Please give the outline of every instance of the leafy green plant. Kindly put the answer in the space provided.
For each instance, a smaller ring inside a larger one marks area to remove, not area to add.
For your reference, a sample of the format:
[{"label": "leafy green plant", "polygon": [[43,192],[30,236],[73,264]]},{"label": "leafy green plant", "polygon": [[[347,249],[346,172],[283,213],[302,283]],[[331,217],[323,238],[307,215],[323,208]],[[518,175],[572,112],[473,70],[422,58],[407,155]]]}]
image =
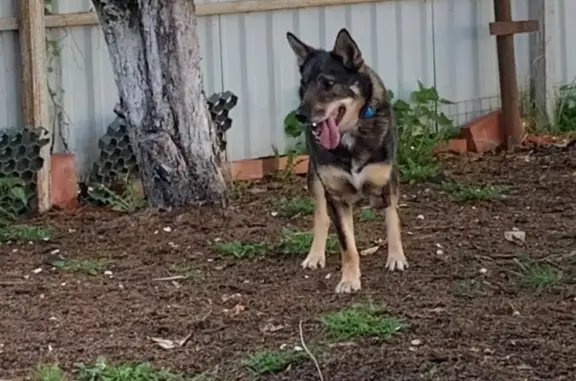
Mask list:
[{"label": "leafy green plant", "polygon": [[440,97],[435,87],[426,87],[418,80],[418,89],[413,91],[410,95],[409,102],[401,99],[393,100],[395,94],[389,90],[390,101],[392,102],[397,121],[399,142],[398,153],[398,163],[402,178],[411,182],[430,180],[440,174],[440,166],[433,154],[434,147],[442,140],[452,137],[456,132],[453,122],[445,113],[439,110],[440,105],[454,104],[453,102]]},{"label": "leafy green plant", "polygon": [[568,132],[576,132],[576,84],[572,83],[573,84],[563,85],[559,89],[555,107],[555,125],[552,131],[561,133]]},{"label": "leafy green plant", "polygon": [[123,190],[120,194],[112,190],[103,184],[99,184],[93,188],[89,188],[88,193],[89,198],[93,201],[101,203],[108,206],[113,210],[126,213],[133,213],[145,205],[145,199],[138,193],[135,181],[131,181],[128,175],[124,180],[122,186]]},{"label": "leafy green plant", "polygon": [[295,151],[298,155],[307,153],[306,144],[304,138],[304,125],[297,120],[296,115],[296,111],[292,111],[287,114],[284,120],[284,131],[286,135],[291,138],[295,139],[295,145],[288,151]]},{"label": "leafy green plant", "polygon": [[4,177],[0,179],[0,227],[5,227],[14,222],[21,211],[27,209],[29,197],[26,192],[24,183],[21,179],[14,177]]},{"label": "leafy green plant", "polygon": [[[292,176],[294,172],[293,171],[297,165],[299,165],[302,160],[297,158],[302,154],[295,150],[296,149],[292,149],[287,151],[286,156],[286,163],[284,167],[277,170],[272,174],[272,177],[279,180],[283,180],[288,178]],[[282,155],[280,153],[277,147],[273,145],[272,148],[274,153],[275,159],[279,161]]]}]

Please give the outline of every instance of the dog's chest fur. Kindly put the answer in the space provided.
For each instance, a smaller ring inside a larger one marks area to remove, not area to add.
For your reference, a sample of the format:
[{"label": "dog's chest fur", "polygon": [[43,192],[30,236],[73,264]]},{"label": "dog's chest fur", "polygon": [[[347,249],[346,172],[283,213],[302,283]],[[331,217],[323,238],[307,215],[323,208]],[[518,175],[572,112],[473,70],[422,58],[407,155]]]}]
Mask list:
[{"label": "dog's chest fur", "polygon": [[319,162],[316,169],[319,176],[327,191],[336,198],[351,202],[355,202],[365,197],[381,196],[383,186],[389,181],[391,166],[389,160],[381,160],[379,151],[375,152],[369,150],[365,150],[366,144],[362,138],[352,133],[344,133],[341,138],[341,153],[346,153],[338,156],[340,160],[322,161]]}]

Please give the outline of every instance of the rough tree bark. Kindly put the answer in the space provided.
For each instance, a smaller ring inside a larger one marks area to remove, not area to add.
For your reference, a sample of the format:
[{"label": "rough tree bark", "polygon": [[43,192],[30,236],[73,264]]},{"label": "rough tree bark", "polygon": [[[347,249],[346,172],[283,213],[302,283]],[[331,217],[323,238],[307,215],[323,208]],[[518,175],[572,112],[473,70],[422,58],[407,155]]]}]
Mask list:
[{"label": "rough tree bark", "polygon": [[193,0],[92,0],[98,15],[110,55],[123,113],[129,126],[131,143],[139,165],[144,191],[151,206],[163,209],[186,205],[195,205],[204,203],[226,205],[226,184],[223,174],[221,154],[203,90],[199,45],[196,29],[195,6]]}]

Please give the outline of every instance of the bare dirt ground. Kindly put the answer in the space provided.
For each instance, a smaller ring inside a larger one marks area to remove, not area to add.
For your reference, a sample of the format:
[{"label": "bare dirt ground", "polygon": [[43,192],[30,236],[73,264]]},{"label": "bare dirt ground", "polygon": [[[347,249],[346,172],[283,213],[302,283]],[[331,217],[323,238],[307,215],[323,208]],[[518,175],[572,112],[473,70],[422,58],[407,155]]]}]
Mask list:
[{"label": "bare dirt ground", "polygon": [[[362,258],[363,290],[353,295],[335,295],[333,291],[339,276],[339,255],[329,255],[326,269],[313,271],[300,269],[308,247],[286,249],[278,243],[287,229],[309,232],[313,220],[305,206],[288,208],[278,200],[306,196],[303,178],[252,183],[237,187],[233,206],[225,212],[203,209],[160,214],[143,211],[130,216],[90,206],[74,213],[55,213],[32,222],[52,229],[49,241],[0,243],[0,379],[25,378],[39,363],[56,362],[71,372],[77,362],[91,363],[100,355],[112,362],[149,362],[155,366],[190,374],[208,372],[214,380],[319,380],[315,365],[305,356],[290,358],[273,373],[264,360],[252,358],[252,370],[245,363],[253,353],[267,353],[272,360],[300,344],[299,321],[306,341],[318,359],[325,380],[503,380],[574,380],[576,369],[576,151],[544,146],[533,151],[525,150],[514,155],[448,158],[443,163],[445,178],[463,184],[460,190],[435,183],[404,185],[401,211],[404,245],[411,268],[402,274],[385,271],[385,247]],[[321,317],[367,301],[384,308],[385,314],[405,321],[404,329],[385,337],[364,334],[334,339]],[[355,224],[360,249],[370,248],[386,236],[383,217],[366,215]],[[190,335],[186,344],[167,350],[150,337],[177,340]],[[526,233],[526,242],[505,239],[505,233],[515,228]],[[499,192],[474,191],[479,184],[492,184]]]}]

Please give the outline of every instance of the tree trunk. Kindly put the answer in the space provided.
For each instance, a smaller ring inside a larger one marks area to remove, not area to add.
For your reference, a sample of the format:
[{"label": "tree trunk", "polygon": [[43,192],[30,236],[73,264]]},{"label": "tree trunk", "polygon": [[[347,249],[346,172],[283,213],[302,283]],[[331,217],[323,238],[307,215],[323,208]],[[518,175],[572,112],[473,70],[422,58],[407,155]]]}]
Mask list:
[{"label": "tree trunk", "polygon": [[144,191],[151,206],[163,209],[184,205],[213,204],[226,205],[226,184],[223,174],[221,154],[214,125],[209,112],[203,90],[199,45],[196,29],[195,4],[190,0],[92,0],[98,15],[110,55],[123,113],[129,126],[131,142],[140,170]]}]

